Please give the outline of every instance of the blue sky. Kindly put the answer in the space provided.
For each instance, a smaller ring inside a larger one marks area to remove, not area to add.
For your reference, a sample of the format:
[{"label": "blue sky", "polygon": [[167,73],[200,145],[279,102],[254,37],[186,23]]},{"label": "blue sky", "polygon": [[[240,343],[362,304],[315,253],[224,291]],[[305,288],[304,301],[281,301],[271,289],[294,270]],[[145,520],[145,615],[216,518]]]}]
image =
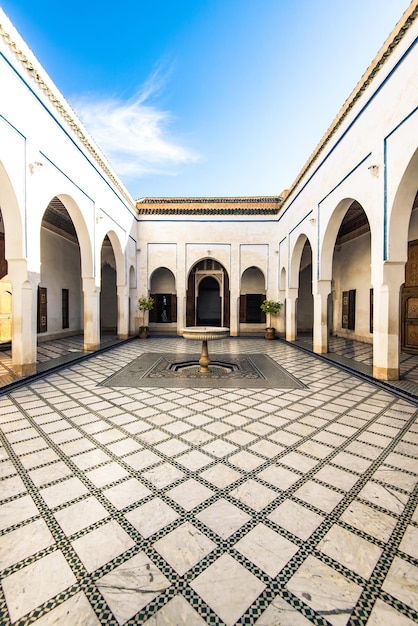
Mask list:
[{"label": "blue sky", "polygon": [[133,196],[203,196],[276,195],[290,186],[348,96],[409,4],[409,0],[298,0],[134,0],[96,3],[77,0],[62,4],[47,0],[4,0],[2,8],[91,133]]}]

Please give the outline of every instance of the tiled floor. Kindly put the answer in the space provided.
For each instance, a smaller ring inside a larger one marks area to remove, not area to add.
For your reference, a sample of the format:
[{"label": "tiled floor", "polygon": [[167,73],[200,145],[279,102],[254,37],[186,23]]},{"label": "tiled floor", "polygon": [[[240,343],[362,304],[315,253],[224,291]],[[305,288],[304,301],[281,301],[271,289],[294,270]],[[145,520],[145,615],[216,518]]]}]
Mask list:
[{"label": "tiled floor", "polygon": [[403,399],[334,365],[284,342],[259,339],[229,339],[213,343],[212,352],[265,352],[306,386],[298,389],[213,387],[202,388],[110,387],[101,384],[144,352],[185,352],[184,340],[155,338],[131,341],[45,376],[0,396],[0,575],[0,624],[68,625],[127,624],[167,625],[246,624],[291,626],[360,624],[405,626],[418,622],[418,444],[417,403]]}]

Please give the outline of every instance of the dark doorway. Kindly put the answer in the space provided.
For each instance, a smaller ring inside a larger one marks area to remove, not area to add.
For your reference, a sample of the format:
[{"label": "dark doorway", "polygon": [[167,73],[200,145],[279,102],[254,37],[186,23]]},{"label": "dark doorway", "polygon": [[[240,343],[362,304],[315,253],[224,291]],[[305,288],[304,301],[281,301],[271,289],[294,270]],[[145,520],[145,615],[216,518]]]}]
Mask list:
[{"label": "dark doorway", "polygon": [[197,325],[221,326],[221,301],[219,283],[214,277],[206,277],[200,282],[199,287],[197,303]]}]

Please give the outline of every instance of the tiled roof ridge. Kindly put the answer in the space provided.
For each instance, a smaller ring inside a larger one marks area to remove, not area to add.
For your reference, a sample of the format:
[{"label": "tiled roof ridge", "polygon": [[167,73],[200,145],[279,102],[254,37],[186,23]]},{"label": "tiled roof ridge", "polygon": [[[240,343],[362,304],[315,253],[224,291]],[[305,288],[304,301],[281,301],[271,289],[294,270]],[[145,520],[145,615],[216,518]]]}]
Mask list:
[{"label": "tiled roof ridge", "polygon": [[136,200],[137,204],[204,204],[211,203],[215,204],[238,203],[280,203],[283,199],[282,195],[276,196],[248,196],[226,197],[146,197]]}]

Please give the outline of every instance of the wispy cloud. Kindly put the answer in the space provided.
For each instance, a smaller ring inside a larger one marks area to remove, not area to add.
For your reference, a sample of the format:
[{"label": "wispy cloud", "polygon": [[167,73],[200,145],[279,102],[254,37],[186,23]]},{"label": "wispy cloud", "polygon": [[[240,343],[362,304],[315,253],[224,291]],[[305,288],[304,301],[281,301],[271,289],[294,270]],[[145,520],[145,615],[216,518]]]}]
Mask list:
[{"label": "wispy cloud", "polygon": [[152,173],[174,175],[180,166],[200,160],[200,155],[171,136],[172,117],[169,111],[161,110],[149,102],[160,89],[164,80],[157,71],[141,88],[135,96],[127,100],[115,97],[101,98],[92,94],[71,99],[74,109],[96,142],[107,157],[118,174],[122,177],[133,179]]}]

